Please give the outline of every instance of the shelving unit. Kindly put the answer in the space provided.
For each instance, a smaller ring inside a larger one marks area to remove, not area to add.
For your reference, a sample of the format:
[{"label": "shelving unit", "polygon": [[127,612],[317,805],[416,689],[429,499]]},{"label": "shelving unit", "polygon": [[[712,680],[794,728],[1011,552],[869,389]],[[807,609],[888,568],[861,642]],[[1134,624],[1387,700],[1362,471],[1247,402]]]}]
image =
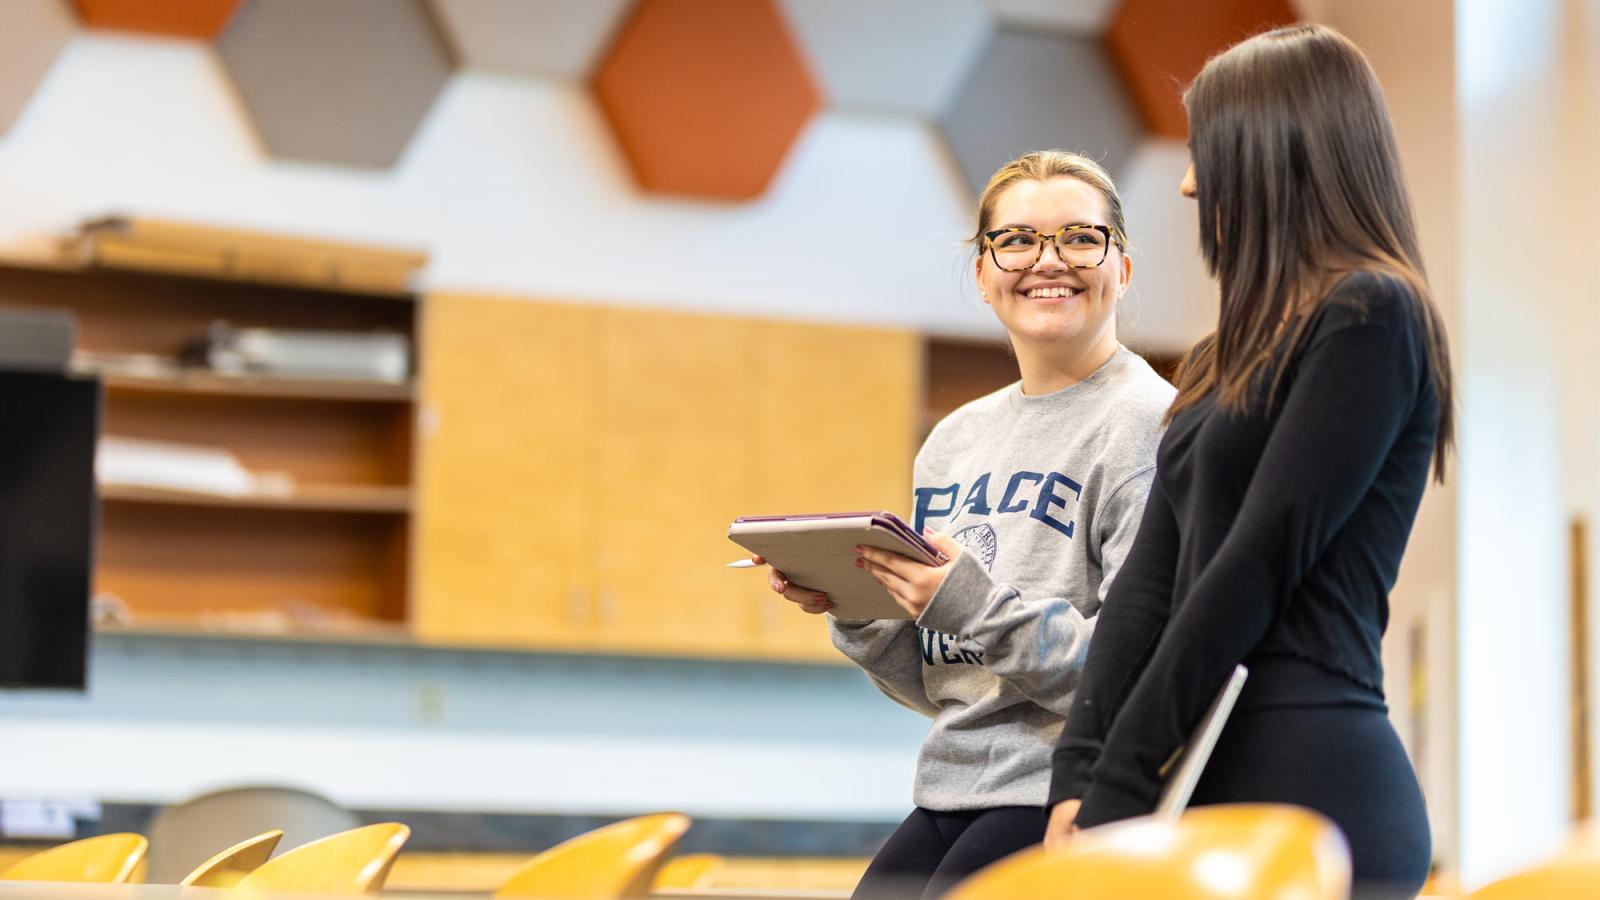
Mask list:
[{"label": "shelving unit", "polygon": [[0,263],[0,305],[61,307],[78,319],[77,345],[106,387],[102,434],[224,448],[253,473],[275,473],[282,488],[239,497],[150,487],[103,484],[95,593],[114,596],[127,606],[131,628],[199,626],[207,621],[265,622],[276,611],[288,622],[349,622],[385,634],[404,634],[410,591],[415,384],[222,374],[177,367],[178,351],[215,321],[266,328],[389,332],[410,338],[415,369],[419,299],[412,294],[265,282],[87,264],[55,265]]}]

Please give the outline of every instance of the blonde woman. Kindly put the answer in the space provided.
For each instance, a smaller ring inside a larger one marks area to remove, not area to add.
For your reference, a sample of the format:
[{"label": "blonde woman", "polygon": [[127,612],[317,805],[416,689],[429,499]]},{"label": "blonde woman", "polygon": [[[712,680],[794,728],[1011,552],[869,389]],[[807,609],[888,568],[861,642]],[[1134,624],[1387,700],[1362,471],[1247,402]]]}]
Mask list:
[{"label": "blonde woman", "polygon": [[[1026,154],[996,172],[978,202],[974,274],[981,295],[1004,327],[1019,365],[1019,381],[962,407],[934,427],[914,466],[913,520],[951,560],[937,568],[867,547],[858,562],[884,585],[914,621],[831,621],[834,642],[888,697],[933,719],[918,760],[913,811],[877,854],[857,890],[856,897],[936,897],[967,873],[1043,839],[1051,753],[1073,696],[1103,598],[1130,547],[1151,481],[1160,423],[1175,391],[1140,358],[1118,343],[1115,310],[1133,275],[1120,199],[1110,178],[1096,163],[1073,153],[1048,151]],[[773,587],[809,613],[826,613],[829,599],[773,572]]]}]

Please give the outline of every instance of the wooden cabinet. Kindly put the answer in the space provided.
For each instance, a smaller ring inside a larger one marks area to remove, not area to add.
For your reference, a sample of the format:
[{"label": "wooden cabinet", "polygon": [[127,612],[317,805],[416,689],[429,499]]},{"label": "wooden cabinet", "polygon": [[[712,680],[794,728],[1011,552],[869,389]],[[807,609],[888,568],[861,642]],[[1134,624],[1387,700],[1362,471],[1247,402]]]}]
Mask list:
[{"label": "wooden cabinet", "polygon": [[749,422],[762,386],[752,366],[755,325],[751,320],[604,308],[595,359],[597,384],[593,506],[596,638],[599,645],[620,650],[741,655],[748,651],[755,617],[749,605],[732,600],[731,583],[750,573],[731,572],[722,566],[736,548],[725,537],[727,523],[751,502],[756,459],[751,447]]},{"label": "wooden cabinet", "polygon": [[126,602],[136,627],[376,634],[463,645],[748,658],[837,661],[821,617],[803,615],[766,589],[762,574],[723,567],[742,552],[724,536],[734,516],[881,507],[908,513],[910,474],[924,402],[924,340],[908,331],[443,293],[427,297],[242,282],[181,274],[2,265],[0,304],[63,306],[78,314],[80,348],[105,358],[143,354],[168,359],[215,320],[274,328],[389,331],[413,337],[418,385],[231,376],[191,370],[107,369],[105,434],[224,447],[252,471],[286,473],[293,489],[235,497],[131,486],[105,485],[95,588]]},{"label": "wooden cabinet", "polygon": [[[422,639],[559,647],[578,646],[623,652],[796,659],[835,659],[820,618],[801,614],[767,591],[760,575],[723,567],[741,552],[724,535],[734,515],[876,506],[902,510],[907,502],[916,422],[919,341],[907,331],[810,325],[635,309],[552,305],[505,299],[446,295],[430,297],[425,351],[430,359],[423,390],[427,412],[419,479],[421,515],[415,623]],[[506,461],[506,446],[526,450]]]},{"label": "wooden cabinet", "polygon": [[213,321],[270,328],[382,331],[414,336],[417,299],[410,294],[337,290],[105,268],[0,265],[0,305],[66,307],[78,318],[78,347],[101,362],[106,392],[102,433],[113,436],[218,447],[231,452],[252,473],[277,473],[279,489],[240,496],[112,485],[103,488],[94,590],[125,602],[135,624],[212,619],[247,620],[262,628],[400,626],[406,617],[411,549],[412,385],[223,375],[180,370],[173,364],[183,343],[202,334]]},{"label": "wooden cabinet", "polygon": [[590,308],[439,293],[430,297],[422,349],[431,361],[423,377],[417,575],[412,625],[420,638],[446,642],[566,648],[587,645],[591,632],[592,449],[595,389],[592,356],[597,320]]}]

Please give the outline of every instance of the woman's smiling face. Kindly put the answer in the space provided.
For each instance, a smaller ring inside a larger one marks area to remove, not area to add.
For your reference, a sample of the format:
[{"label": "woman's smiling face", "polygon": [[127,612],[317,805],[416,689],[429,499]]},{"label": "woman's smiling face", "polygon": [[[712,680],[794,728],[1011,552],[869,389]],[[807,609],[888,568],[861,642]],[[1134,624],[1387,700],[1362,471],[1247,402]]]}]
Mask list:
[{"label": "woman's smiling face", "polygon": [[[1015,344],[1092,346],[1109,337],[1113,342],[1116,304],[1131,278],[1131,262],[1113,240],[1099,267],[1075,268],[1062,261],[1053,242],[1046,238],[1037,262],[1023,271],[1004,271],[987,246],[977,259],[977,283],[986,303],[991,306]],[[1062,176],[1039,180],[1021,180],[1007,188],[995,199],[992,230],[1017,226],[1028,227],[1048,237],[1066,226],[1085,225],[1110,226],[1105,201],[1097,189],[1076,178]]]}]

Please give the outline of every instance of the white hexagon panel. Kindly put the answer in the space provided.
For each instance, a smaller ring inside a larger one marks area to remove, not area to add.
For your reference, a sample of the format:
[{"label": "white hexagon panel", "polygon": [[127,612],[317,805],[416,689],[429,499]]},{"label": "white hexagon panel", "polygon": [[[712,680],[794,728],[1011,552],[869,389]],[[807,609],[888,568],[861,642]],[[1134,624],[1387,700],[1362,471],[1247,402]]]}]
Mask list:
[{"label": "white hexagon panel", "polygon": [[475,69],[585,79],[617,28],[631,0],[432,0],[432,4],[462,64]]},{"label": "white hexagon panel", "polygon": [[832,107],[935,115],[966,77],[993,26],[980,0],[872,0],[781,0],[781,8],[823,86],[827,101]]},{"label": "white hexagon panel", "polygon": [[939,117],[938,127],[964,179],[977,193],[998,166],[1027,151],[1055,148],[1083,153],[1104,165],[1115,177],[1134,151],[1143,134],[1142,120],[1098,36],[1026,30],[1007,26],[998,30],[984,49],[969,79]]},{"label": "white hexagon panel", "polygon": [[4,8],[5,18],[0,30],[0,134],[4,134],[21,114],[45,75],[75,31],[75,20],[60,0],[7,0]]},{"label": "white hexagon panel", "polygon": [[452,60],[424,0],[338,0],[334,2],[302,2],[298,0],[249,0],[241,5],[216,45],[220,59],[235,85],[268,153],[275,157],[365,167],[389,167],[398,158],[452,72]]}]

